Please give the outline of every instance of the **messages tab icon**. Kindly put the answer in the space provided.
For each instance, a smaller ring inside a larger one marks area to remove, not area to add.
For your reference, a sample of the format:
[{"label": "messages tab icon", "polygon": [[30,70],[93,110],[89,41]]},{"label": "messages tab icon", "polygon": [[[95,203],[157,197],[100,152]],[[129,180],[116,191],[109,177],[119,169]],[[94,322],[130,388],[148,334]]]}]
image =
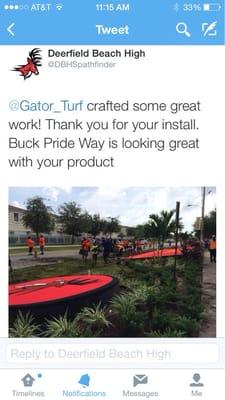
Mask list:
[{"label": "messages tab icon", "polygon": [[143,384],[147,384],[148,382],[148,376],[143,374],[142,375],[138,374],[139,375],[134,375],[133,380],[133,386],[136,387],[138,385]]}]

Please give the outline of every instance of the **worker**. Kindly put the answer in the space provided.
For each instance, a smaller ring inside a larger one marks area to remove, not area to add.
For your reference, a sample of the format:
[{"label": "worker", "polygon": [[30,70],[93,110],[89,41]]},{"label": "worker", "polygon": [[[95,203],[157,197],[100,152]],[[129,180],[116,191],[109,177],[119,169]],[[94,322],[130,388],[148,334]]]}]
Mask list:
[{"label": "worker", "polygon": [[40,252],[41,255],[44,255],[45,242],[45,238],[43,234],[41,234],[39,238],[39,242]]},{"label": "worker", "polygon": [[137,252],[138,253],[142,251],[142,245],[141,240],[137,239],[135,242],[136,253]]},{"label": "worker", "polygon": [[26,242],[26,243],[28,247],[28,254],[31,255],[33,254],[34,242],[31,237],[32,236],[28,236]]},{"label": "worker", "polygon": [[82,255],[82,259],[85,264],[87,262],[88,254],[90,250],[91,246],[91,243],[89,239],[84,237],[81,243],[81,248],[79,253]]},{"label": "worker", "polygon": [[99,252],[99,247],[97,241],[94,241],[92,247],[91,246],[92,258],[92,266],[96,266],[97,264],[97,259]]},{"label": "worker", "polygon": [[110,238],[102,238],[103,257],[104,263],[105,264],[107,264],[109,259],[110,254],[112,250],[112,239]]},{"label": "worker", "polygon": [[209,245],[210,258],[210,262],[216,262],[216,238],[214,234],[210,240]]}]

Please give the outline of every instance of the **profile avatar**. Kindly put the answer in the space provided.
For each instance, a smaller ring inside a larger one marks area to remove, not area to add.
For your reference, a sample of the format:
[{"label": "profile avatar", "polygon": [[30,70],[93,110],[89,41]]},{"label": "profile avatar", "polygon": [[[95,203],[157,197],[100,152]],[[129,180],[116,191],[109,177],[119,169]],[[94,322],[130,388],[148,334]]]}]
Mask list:
[{"label": "profile avatar", "polygon": [[38,66],[39,68],[42,64],[41,63],[42,58],[40,52],[41,54],[41,50],[39,48],[35,48],[29,52],[29,57],[27,57],[27,63],[22,65],[20,65],[14,68],[13,71],[17,71],[20,72],[20,76],[23,76],[24,80],[28,79],[29,78],[34,74],[34,75],[38,75],[39,73]]}]

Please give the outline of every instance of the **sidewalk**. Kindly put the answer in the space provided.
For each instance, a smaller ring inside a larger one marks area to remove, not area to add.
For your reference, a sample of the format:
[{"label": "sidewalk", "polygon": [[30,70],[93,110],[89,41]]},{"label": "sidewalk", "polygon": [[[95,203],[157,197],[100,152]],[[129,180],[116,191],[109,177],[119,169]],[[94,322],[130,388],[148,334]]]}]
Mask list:
[{"label": "sidewalk", "polygon": [[54,251],[48,252],[47,250],[43,256],[38,253],[38,257],[36,258],[32,255],[33,256],[29,256],[26,252],[19,254],[11,255],[11,260],[13,269],[36,266],[37,265],[45,265],[54,264],[59,262],[66,258],[70,259],[73,258],[82,258],[79,254],[79,250],[77,249],[72,249],[68,250]]},{"label": "sidewalk", "polygon": [[203,269],[203,290],[202,301],[205,308],[204,315],[204,320],[202,325],[200,331],[199,337],[216,337],[216,263],[211,263],[209,253],[205,252],[204,256]]}]

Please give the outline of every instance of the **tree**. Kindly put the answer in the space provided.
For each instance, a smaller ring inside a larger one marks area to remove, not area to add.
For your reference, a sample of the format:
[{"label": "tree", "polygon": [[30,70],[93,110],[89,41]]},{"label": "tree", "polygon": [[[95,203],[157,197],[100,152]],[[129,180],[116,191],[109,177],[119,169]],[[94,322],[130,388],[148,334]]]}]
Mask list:
[{"label": "tree", "polygon": [[136,233],[136,227],[128,227],[127,230],[127,236],[130,237],[135,237]]},{"label": "tree", "polygon": [[214,210],[210,212],[209,215],[205,216],[204,221],[204,236],[205,238],[209,238],[213,235],[216,235],[216,210]]},{"label": "tree", "polygon": [[179,234],[179,238],[180,238],[182,242],[186,242],[187,240],[192,238],[193,237],[191,233],[187,231],[183,232]]},{"label": "tree", "polygon": [[59,223],[61,224],[61,228],[62,232],[72,236],[72,244],[74,243],[74,239],[77,235],[78,236],[84,232],[88,232],[90,227],[90,216],[87,212],[83,211],[82,211],[81,207],[74,202],[67,202],[69,203],[65,203],[59,207],[58,211],[59,215]]},{"label": "tree", "polygon": [[150,237],[149,232],[149,228],[148,224],[140,224],[138,225],[137,225],[135,229],[136,229],[135,236],[136,239],[148,239]]},{"label": "tree", "polygon": [[103,231],[105,234],[109,234],[111,238],[112,233],[115,233],[120,231],[120,223],[118,218],[116,217],[110,217],[106,220],[104,220],[103,225]]},{"label": "tree", "polygon": [[[212,210],[209,214],[204,217],[204,238],[210,238],[211,236],[216,234],[216,210]],[[194,225],[194,232],[197,237],[200,238],[200,232],[201,220],[198,216],[198,218],[196,218]]]},{"label": "tree", "polygon": [[98,235],[99,233],[103,231],[104,225],[104,221],[101,219],[99,214],[95,214],[92,216],[90,216],[90,224],[89,233],[93,235],[94,237]]},{"label": "tree", "polygon": [[155,214],[150,214],[149,217],[149,235],[150,233],[152,238],[156,238],[158,242],[158,245],[163,244],[166,238],[168,238],[171,234],[175,232],[176,227],[176,223],[174,217],[173,219],[175,211],[174,210],[168,211],[162,210],[159,215]]},{"label": "tree", "polygon": [[26,209],[25,213],[23,217],[23,224],[31,229],[36,235],[37,244],[40,233],[50,233],[54,228],[54,220],[51,207],[45,205],[42,197],[35,196],[35,197],[28,199],[26,205]]}]

